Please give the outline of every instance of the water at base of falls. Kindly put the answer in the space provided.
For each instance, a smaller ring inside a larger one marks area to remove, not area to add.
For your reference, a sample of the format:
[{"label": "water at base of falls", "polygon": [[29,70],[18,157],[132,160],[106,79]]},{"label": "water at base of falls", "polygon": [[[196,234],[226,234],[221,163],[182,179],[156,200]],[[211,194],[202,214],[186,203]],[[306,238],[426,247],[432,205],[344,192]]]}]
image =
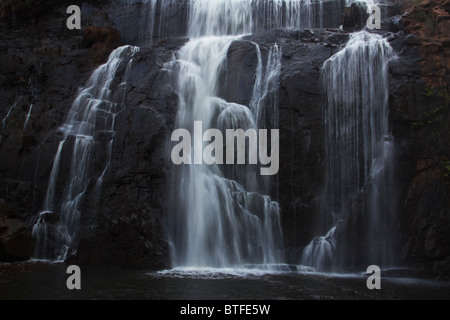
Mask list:
[{"label": "water at base of falls", "polygon": [[[80,226],[80,221],[82,214],[82,207],[87,196],[89,186],[94,184],[93,193],[93,198],[98,200],[102,181],[111,159],[111,150],[114,137],[115,117],[125,108],[123,104],[126,92],[126,82],[129,70],[132,64],[134,54],[140,49],[136,47],[126,46],[119,48],[112,52],[107,63],[99,67],[92,75],[85,88],[81,90],[70,110],[66,122],[59,130],[62,134],[63,138],[60,142],[55,156],[47,190],[44,208],[33,228],[32,234],[36,241],[34,259],[65,260],[70,252],[76,248]],[[69,171],[63,173],[60,165],[63,152],[69,153],[71,161]],[[95,152],[101,152],[104,156],[102,160],[103,166],[101,170],[97,172],[93,165],[93,159]],[[64,185],[64,190],[57,190],[60,182]],[[90,207],[95,210],[97,204],[90,203]],[[65,181],[60,181],[61,176],[65,176]],[[56,195],[62,191],[60,198]]]},{"label": "water at base of falls", "polygon": [[[110,267],[82,266],[82,290],[67,290],[65,284],[67,280],[66,266],[62,264],[42,265],[38,263],[31,263],[23,268],[28,271],[4,272],[0,278],[0,299],[8,300],[13,299],[29,300],[40,299],[62,299],[66,300],[75,299],[97,300],[110,299],[119,300],[123,299],[154,300],[157,308],[161,305],[158,301],[165,300],[190,301],[195,300],[217,300],[218,305],[225,300],[284,300],[377,299],[447,299],[450,287],[449,283],[423,279],[413,279],[407,270],[403,270],[404,274],[389,276],[387,272],[383,273],[382,290],[369,290],[365,288],[367,277],[362,274],[323,274],[296,272],[270,272],[262,270],[240,269],[177,269],[168,271],[152,272]],[[175,318],[180,314],[180,308],[173,308],[168,311],[164,302],[162,311],[172,313]],[[288,304],[295,307],[296,303]]]}]

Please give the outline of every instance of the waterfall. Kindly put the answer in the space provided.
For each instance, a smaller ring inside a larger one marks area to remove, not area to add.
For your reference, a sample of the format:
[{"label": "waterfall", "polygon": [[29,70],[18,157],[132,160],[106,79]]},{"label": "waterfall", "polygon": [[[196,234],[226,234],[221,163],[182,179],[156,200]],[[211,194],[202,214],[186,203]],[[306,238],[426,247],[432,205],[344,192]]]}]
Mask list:
[{"label": "waterfall", "polygon": [[262,0],[254,2],[256,14],[256,30],[259,31],[266,29],[283,28],[291,28],[295,29],[306,28],[314,28],[322,27],[321,23],[316,23],[316,16],[323,16],[322,5],[323,0],[313,1],[315,0],[277,0],[267,1]]},{"label": "waterfall", "polygon": [[375,4],[379,2],[379,0],[345,0],[345,5],[346,7],[350,7],[352,4],[356,3],[365,4],[366,6],[370,6]]},{"label": "waterfall", "polygon": [[327,236],[314,239],[303,252],[302,263],[313,266],[319,271],[336,270],[339,256],[338,251],[343,251],[342,244],[335,239],[336,227],[341,223],[346,223],[355,213],[351,203],[358,197],[364,196],[362,214],[365,236],[358,240],[364,243],[367,251],[365,259],[369,264],[388,265],[393,262],[393,230],[395,218],[395,207],[392,170],[394,145],[389,125],[388,99],[389,95],[388,76],[388,64],[393,55],[393,50],[387,41],[380,36],[363,31],[350,35],[350,39],[345,48],[326,61],[323,67],[323,84],[327,99],[324,112],[325,124],[326,172],[325,191],[325,207],[321,215],[321,231],[331,229]]},{"label": "waterfall", "polygon": [[317,16],[321,17],[323,14],[322,0],[316,1],[306,0],[215,0],[191,0],[191,6],[189,30],[189,35],[193,37],[217,35],[232,35],[253,33],[269,29],[284,28],[292,28],[297,29],[304,28],[321,27],[321,24],[315,21]]},{"label": "waterfall", "polygon": [[[77,243],[84,202],[91,184],[95,185],[94,191],[98,200],[104,173],[108,169],[111,156],[111,150],[114,137],[114,129],[115,117],[125,108],[124,101],[127,86],[126,82],[130,68],[133,62],[133,56],[140,48],[128,46],[118,48],[112,52],[107,63],[99,67],[90,78],[85,88],[79,93],[70,110],[66,121],[59,129],[63,137],[59,145],[55,156],[47,190],[44,209],[33,229],[33,236],[36,240],[35,253],[34,257],[40,259],[63,260],[67,257],[69,250],[75,248]],[[69,168],[61,168],[61,158],[64,153],[68,153],[71,160]],[[94,158],[96,163],[101,163],[102,169],[98,173],[94,167]],[[96,158],[99,152],[107,155],[101,160]]]},{"label": "waterfall", "polygon": [[[259,176],[258,165],[213,165],[197,164],[176,166],[172,177],[168,227],[173,250],[173,265],[179,267],[209,267],[260,266],[271,269],[283,261],[282,236],[279,204],[268,196],[267,180]],[[278,95],[282,53],[280,46],[274,45],[269,51],[266,65],[264,65],[260,48],[255,44],[258,62],[250,107],[226,101],[218,95],[224,84],[229,48],[233,42],[241,39],[242,35],[255,30],[253,1],[205,0],[192,0],[189,24],[190,41],[178,52],[177,57],[167,68],[177,69],[179,74],[176,84],[179,96],[179,103],[175,127],[186,129],[193,133],[194,121],[201,121],[203,129],[217,128],[223,132],[227,129],[246,129],[274,128],[278,127]],[[193,150],[197,146],[193,140]]]},{"label": "waterfall", "polygon": [[342,13],[345,4],[349,5],[354,2],[371,3],[375,0],[238,0],[120,0],[121,4],[127,6],[126,14],[120,16],[115,22],[117,27],[128,42],[141,46],[151,46],[156,41],[182,36],[197,37],[220,35],[229,35],[250,34],[279,28],[296,29],[333,27],[337,28],[341,22],[339,18]]}]

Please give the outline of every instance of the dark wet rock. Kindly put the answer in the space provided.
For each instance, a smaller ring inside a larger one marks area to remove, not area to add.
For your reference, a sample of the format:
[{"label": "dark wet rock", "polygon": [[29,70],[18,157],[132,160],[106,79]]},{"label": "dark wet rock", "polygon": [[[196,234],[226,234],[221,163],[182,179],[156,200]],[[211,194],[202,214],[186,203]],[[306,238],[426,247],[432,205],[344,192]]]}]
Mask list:
[{"label": "dark wet rock", "polygon": [[225,92],[222,94],[224,99],[230,102],[233,102],[248,106],[252,97],[253,86],[256,76],[256,71],[258,60],[255,45],[254,43],[247,41],[236,41],[231,44],[228,53],[228,59],[226,69],[226,77],[224,82],[226,86]]},{"label": "dark wet rock", "polygon": [[367,23],[367,19],[369,18],[369,14],[367,14],[367,10],[366,6],[361,3],[353,3],[350,7],[346,8],[345,11],[343,21],[343,29],[350,31],[357,31],[362,29],[366,27]]}]

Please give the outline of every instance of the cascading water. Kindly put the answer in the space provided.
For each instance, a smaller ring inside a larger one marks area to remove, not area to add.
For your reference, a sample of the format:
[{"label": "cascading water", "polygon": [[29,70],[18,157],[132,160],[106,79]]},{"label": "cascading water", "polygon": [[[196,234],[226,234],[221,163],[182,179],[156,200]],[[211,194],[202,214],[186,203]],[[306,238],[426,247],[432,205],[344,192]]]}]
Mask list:
[{"label": "cascading water", "polygon": [[305,248],[303,252],[301,261],[301,265],[314,267],[314,270],[319,272],[327,270],[333,270],[336,264],[336,242],[335,235],[337,227],[335,226],[323,237],[317,237]]},{"label": "cascading water", "polygon": [[[121,5],[126,5],[126,13],[119,16],[116,25],[126,39],[127,43],[143,46],[151,45],[156,41],[186,35],[183,31],[188,30],[187,35],[193,37],[220,35],[231,35],[246,34],[279,28],[291,28],[295,29],[332,27],[337,29],[341,22],[339,18],[345,5],[349,5],[355,2],[366,3],[372,3],[372,0],[238,0],[220,1],[210,0],[120,0]],[[195,32],[189,26],[194,26]],[[135,15],[138,10],[140,15]]]},{"label": "cascading water", "polygon": [[221,0],[216,1],[206,0],[191,0],[191,8],[189,28],[189,35],[194,37],[218,35],[235,35],[252,33],[269,29],[284,28],[292,28],[297,29],[304,28],[321,27],[321,23],[317,22],[317,17],[322,17],[322,1],[300,0],[234,0],[225,1]]},{"label": "cascading water", "polygon": [[[127,89],[126,81],[133,59],[134,54],[138,51],[137,47],[126,46],[119,48],[112,52],[107,63],[99,67],[92,75],[85,88],[79,94],[71,108],[66,122],[59,130],[63,136],[56,153],[50,177],[43,211],[33,229],[33,236],[36,241],[34,259],[65,260],[70,248],[75,248],[79,231],[82,207],[90,185],[94,184],[94,192],[99,194],[103,177],[109,165],[114,134],[115,118],[125,107],[123,103]],[[67,173],[60,166],[62,157],[64,152],[70,152],[71,162]],[[94,160],[102,166],[101,172],[97,172],[94,167]],[[101,160],[97,158],[99,154],[107,154]],[[64,190],[59,189],[61,182]],[[65,181],[60,182],[62,175]],[[61,198],[57,197],[58,192]]]},{"label": "cascading water", "polygon": [[[174,168],[172,202],[170,206],[171,217],[168,222],[169,231],[173,247],[173,264],[178,267],[227,267],[257,265],[271,268],[283,261],[282,238],[280,223],[280,209],[278,204],[265,194],[269,189],[254,165],[236,165],[231,168],[221,165],[182,165]],[[279,78],[281,70],[281,49],[275,44],[270,50],[265,68],[260,49],[255,43],[258,63],[250,108],[243,105],[228,102],[218,96],[224,79],[229,48],[234,41],[241,39],[242,34],[253,32],[255,27],[253,16],[252,0],[238,1],[220,0],[216,1],[192,0],[191,7],[189,29],[190,40],[178,53],[177,60],[171,62],[170,68],[177,68],[179,75],[177,82],[179,97],[179,106],[175,126],[193,131],[195,121],[202,121],[203,131],[210,128],[227,129],[246,129],[276,128],[278,124],[278,102]],[[274,6],[279,2],[273,1]]]},{"label": "cascading water", "polygon": [[385,266],[393,263],[393,228],[395,224],[395,194],[393,190],[392,164],[393,160],[393,140],[389,126],[388,98],[389,94],[388,77],[388,64],[394,53],[387,40],[378,35],[363,31],[350,35],[350,39],[345,48],[326,61],[323,67],[323,83],[327,98],[324,112],[326,145],[326,158],[325,207],[321,215],[319,229],[323,232],[331,228],[327,236],[314,239],[303,252],[301,263],[315,267],[317,271],[339,270],[339,251],[343,250],[342,244],[337,242],[335,234],[340,222],[345,223],[354,214],[351,202],[362,195],[365,199],[365,205],[362,209],[366,236],[359,240],[365,243],[367,254],[364,260],[375,265]]},{"label": "cascading water", "polygon": [[[292,28],[296,29],[307,28],[338,27],[338,21],[333,16],[339,17],[339,13],[333,15],[331,21],[323,21],[325,4],[337,12],[340,12],[346,0],[231,0],[227,1],[203,0],[120,0],[122,4],[129,5],[130,11],[118,19],[117,26],[128,42],[142,46],[151,45],[156,40],[167,39],[175,35],[182,36],[183,30],[188,29],[188,36],[235,35],[253,33],[276,28]],[[189,26],[193,26],[197,33],[193,32]],[[136,18],[136,9],[141,13]]]}]

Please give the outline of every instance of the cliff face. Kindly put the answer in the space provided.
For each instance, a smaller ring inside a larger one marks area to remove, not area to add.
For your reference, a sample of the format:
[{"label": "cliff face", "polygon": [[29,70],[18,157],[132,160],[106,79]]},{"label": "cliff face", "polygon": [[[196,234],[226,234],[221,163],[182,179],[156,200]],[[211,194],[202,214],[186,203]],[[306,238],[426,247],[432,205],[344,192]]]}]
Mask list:
[{"label": "cliff face", "polygon": [[[57,129],[62,125],[78,92],[98,65],[105,62],[109,53],[120,44],[139,44],[140,32],[130,27],[132,17],[119,1],[83,2],[83,10],[86,14],[82,31],[70,31],[65,28],[65,7],[56,6],[50,11],[36,14],[31,21],[19,23],[8,15],[2,20],[0,54],[0,134],[0,262],[27,259],[33,255],[32,227],[42,209],[55,154],[60,140]],[[171,174],[167,159],[166,142],[172,131],[178,100],[163,66],[182,45],[187,6],[181,4],[173,14],[163,19],[164,31],[156,30],[152,46],[142,47],[129,74],[124,111],[117,116],[115,126],[116,130],[110,166],[104,180],[98,208],[92,208],[89,200],[84,203],[81,233],[76,258],[78,263],[105,264],[162,269],[170,266],[170,254],[163,222],[167,203],[167,177]],[[398,224],[398,243],[403,264],[417,266],[440,275],[450,266],[449,207],[448,193],[450,172],[448,108],[449,73],[448,6],[449,1],[425,2],[411,8],[401,20],[386,19],[382,25],[396,32],[388,39],[399,56],[390,65],[390,110],[396,145],[396,163],[399,219]],[[324,176],[324,130],[323,126],[321,70],[323,62],[339,50],[348,40],[348,34],[337,30],[323,31],[294,31],[274,30],[247,37],[231,46],[228,55],[228,84],[224,94],[227,100],[249,105],[257,58],[252,41],[259,44],[264,60],[273,44],[278,43],[283,51],[280,96],[280,170],[273,196],[281,203],[283,231],[288,262],[297,264],[302,250],[316,234],[315,220],[320,207]],[[359,246],[360,234],[353,232],[344,239],[348,252],[354,252],[348,264],[359,268],[364,247]],[[360,230],[363,223],[356,210],[346,230]],[[69,166],[70,152],[62,158],[62,166]],[[168,36],[168,29],[174,36]]]},{"label": "cliff face", "polygon": [[[401,236],[401,255],[404,260],[425,270],[431,271],[438,275],[448,275],[449,269],[450,246],[449,229],[450,221],[448,196],[450,183],[449,176],[450,138],[449,113],[450,99],[449,95],[450,85],[450,46],[448,30],[450,30],[450,1],[416,1],[414,6],[408,8],[402,20],[406,32],[410,34],[402,50],[415,51],[418,57],[408,62],[412,69],[406,78],[395,80],[392,103],[395,120],[396,135],[400,140],[399,172],[400,182],[403,186],[400,201],[403,201],[399,227]],[[411,72],[417,76],[415,80],[410,76]]]},{"label": "cliff face", "polygon": [[450,36],[448,32],[450,28],[450,1],[445,0],[435,1],[424,0],[422,1],[417,1],[417,5],[413,6],[407,10],[403,19],[403,23],[406,31],[417,36],[415,45],[420,51],[423,58],[421,73],[427,87],[437,89],[449,90],[450,86],[450,50],[449,46]]}]

